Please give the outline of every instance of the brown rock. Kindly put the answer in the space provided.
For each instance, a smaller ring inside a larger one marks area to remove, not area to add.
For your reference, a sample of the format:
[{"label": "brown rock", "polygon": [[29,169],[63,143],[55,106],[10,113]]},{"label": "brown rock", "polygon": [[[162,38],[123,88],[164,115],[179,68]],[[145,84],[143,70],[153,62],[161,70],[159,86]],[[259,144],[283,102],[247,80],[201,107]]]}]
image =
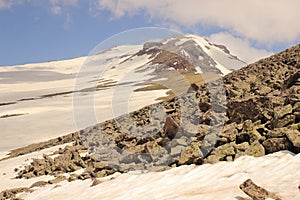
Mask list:
[{"label": "brown rock", "polygon": [[263,146],[257,141],[256,141],[253,143],[246,149],[245,154],[251,156],[257,157],[264,156],[265,154],[265,150]]},{"label": "brown rock", "polygon": [[54,179],[48,181],[49,184],[55,184],[60,182],[66,180],[66,177],[64,176],[59,176]]},{"label": "brown rock", "polygon": [[77,180],[78,180],[78,175],[76,174],[70,174],[69,178],[68,179],[69,183],[70,182]]},{"label": "brown rock", "polygon": [[48,184],[48,182],[44,181],[40,181],[33,183],[30,187],[30,188],[37,187],[42,187]]},{"label": "brown rock", "polygon": [[220,146],[214,149],[213,150],[211,154],[205,159],[203,160],[207,163],[215,163],[219,161],[225,161],[227,156],[234,156],[235,154],[235,147],[234,149],[235,144],[233,143],[227,143],[225,144]]},{"label": "brown rock", "polygon": [[294,146],[300,148],[300,131],[296,130],[288,130],[286,134],[288,138],[292,143]]},{"label": "brown rock", "polygon": [[200,143],[192,143],[190,147],[189,145],[188,149],[187,147],[180,157],[178,161],[179,166],[180,165],[187,164],[201,164],[203,163],[202,154],[199,147],[200,145]]},{"label": "brown rock", "polygon": [[93,184],[92,182],[91,187],[98,185],[102,183],[103,183],[103,181],[98,179],[94,179]]},{"label": "brown rock", "polygon": [[235,148],[240,151],[247,151],[245,150],[249,148],[249,143],[247,142],[242,142],[244,143],[237,144],[236,143]]},{"label": "brown rock", "polygon": [[289,150],[297,154],[300,153],[300,131],[296,130],[288,130],[286,134],[289,140],[292,144],[293,145],[292,149]]},{"label": "brown rock", "polygon": [[290,141],[286,138],[271,138],[264,141],[263,141],[262,145],[263,145],[267,154],[277,152],[283,150],[287,150],[291,149],[291,145]]},{"label": "brown rock", "polygon": [[275,115],[280,119],[285,116],[285,115],[290,114],[292,113],[293,109],[292,105],[289,104],[285,106],[279,106],[274,109]]},{"label": "brown rock", "polygon": [[281,119],[278,119],[275,123],[276,125],[274,126],[278,128],[282,127],[285,127],[291,124],[295,123],[296,116],[294,115],[287,115]]},{"label": "brown rock", "polygon": [[166,121],[163,129],[165,134],[169,137],[167,138],[173,139],[176,135],[179,129],[179,125],[171,118],[173,117],[168,116],[166,119]]},{"label": "brown rock", "polygon": [[265,189],[261,187],[256,185],[251,179],[249,179],[245,181],[239,186],[241,190],[249,196],[254,200],[264,200],[268,198],[271,198],[275,200],[281,200],[280,196],[279,198],[275,193],[270,192]]},{"label": "brown rock", "polygon": [[235,141],[237,135],[238,135],[237,125],[236,123],[232,123],[230,124],[225,126],[223,131],[220,135],[220,137],[227,138],[228,141],[230,142]]},{"label": "brown rock", "polygon": [[200,110],[205,113],[207,111],[210,109],[211,109],[211,105],[209,103],[205,102],[200,102],[199,105]]},{"label": "brown rock", "polygon": [[17,194],[25,192],[31,192],[32,190],[26,187],[22,187],[20,188],[16,188],[5,190],[0,193],[0,198],[1,200],[10,199],[14,199]]}]

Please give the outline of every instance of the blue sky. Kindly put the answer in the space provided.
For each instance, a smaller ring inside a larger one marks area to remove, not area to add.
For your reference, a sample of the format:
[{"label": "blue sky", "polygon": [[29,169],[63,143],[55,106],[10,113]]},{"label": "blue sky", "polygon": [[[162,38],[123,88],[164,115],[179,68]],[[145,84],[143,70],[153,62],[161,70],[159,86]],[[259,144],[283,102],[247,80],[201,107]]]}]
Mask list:
[{"label": "blue sky", "polygon": [[19,5],[6,10],[0,10],[0,65],[12,65],[25,63],[38,62],[69,58],[86,55],[99,43],[109,37],[122,31],[138,27],[147,26],[152,26],[153,24],[149,23],[141,16],[130,19],[124,18],[117,20],[112,20],[108,12],[102,12],[95,15],[89,12],[88,5],[83,2],[80,7],[70,10],[70,20],[64,15],[55,15],[45,7],[28,4]]},{"label": "blue sky", "polygon": [[[278,52],[292,45],[299,43],[300,30],[297,25],[299,16],[289,14],[291,9],[300,7],[299,1],[289,0],[282,1],[278,0],[272,10],[265,11],[265,5],[258,6],[257,2],[245,0],[240,5],[234,0],[215,1],[197,0],[178,1],[180,0],[151,1],[127,0],[119,1],[97,0],[26,0],[22,1],[12,0],[0,0],[0,66],[65,59],[80,56],[88,55],[90,51],[102,41],[117,33],[135,28],[154,26],[175,29],[185,33],[192,33],[202,35],[218,43],[224,43],[236,54],[246,60],[253,60],[268,55],[272,52]],[[246,11],[252,7],[251,16]],[[265,0],[266,4],[274,1]],[[278,18],[281,13],[282,17]],[[296,21],[292,21],[295,17]]]}]

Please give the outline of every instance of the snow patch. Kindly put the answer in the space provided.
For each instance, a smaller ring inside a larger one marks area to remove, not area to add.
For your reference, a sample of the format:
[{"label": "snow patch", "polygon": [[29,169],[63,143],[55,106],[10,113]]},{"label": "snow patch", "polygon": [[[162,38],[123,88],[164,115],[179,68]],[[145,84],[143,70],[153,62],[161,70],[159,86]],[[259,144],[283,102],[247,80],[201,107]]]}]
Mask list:
[{"label": "snow patch", "polygon": [[183,38],[181,39],[174,44],[177,46],[179,46],[185,43],[186,42],[190,41],[192,39],[188,38]]},{"label": "snow patch", "polygon": [[183,49],[180,51],[185,57],[190,58],[190,55]]},{"label": "snow patch", "polygon": [[28,200],[38,199],[42,196],[44,200],[53,199],[80,199],[111,199],[115,200],[132,199],[193,199],[191,200],[205,199],[209,200],[216,199],[224,199],[224,194],[226,194],[226,199],[237,199],[235,197],[250,198],[239,189],[239,185],[244,181],[250,178],[257,184],[262,186],[268,190],[276,192],[284,199],[298,200],[300,197],[298,187],[300,177],[299,168],[300,156],[293,156],[287,153],[282,152],[278,152],[267,156],[257,158],[247,156],[241,157],[233,162],[221,162],[214,164],[206,164],[199,166],[192,165],[186,166],[182,166],[161,172],[114,174],[114,179],[107,177],[98,179],[104,182],[91,188],[92,180],[68,182],[66,181],[59,183],[62,187],[56,187],[49,185],[45,187],[39,188],[35,191],[24,196]]}]

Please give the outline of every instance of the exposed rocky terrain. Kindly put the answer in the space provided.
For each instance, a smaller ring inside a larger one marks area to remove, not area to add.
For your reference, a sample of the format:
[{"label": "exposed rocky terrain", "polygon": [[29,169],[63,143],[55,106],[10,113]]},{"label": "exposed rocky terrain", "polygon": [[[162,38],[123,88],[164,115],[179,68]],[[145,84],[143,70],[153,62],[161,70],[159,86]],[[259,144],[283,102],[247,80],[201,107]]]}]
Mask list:
[{"label": "exposed rocky terrain", "polygon": [[[23,168],[19,169],[17,178],[29,178],[45,175],[55,175],[60,180],[68,179],[69,181],[107,176],[117,171],[124,172],[131,170],[162,170],[180,165],[193,164],[214,163],[220,161],[232,161],[244,155],[261,156],[282,150],[288,150],[298,155],[300,151],[300,44],[281,53],[259,61],[237,71],[233,72],[222,78],[199,86],[193,84],[186,93],[164,102],[149,106],[129,114],[87,128],[71,136],[74,146],[68,146],[55,153],[55,157],[44,155],[44,159],[34,159],[31,164]],[[24,154],[30,152],[29,148],[13,151],[11,156]],[[72,173],[83,168],[85,171],[79,174]],[[47,147],[43,146],[32,147],[36,150]],[[71,173],[68,177],[61,177],[65,173]],[[61,139],[57,139],[57,144],[63,143]],[[40,184],[52,184],[50,182]],[[67,136],[66,141],[70,142]]]}]

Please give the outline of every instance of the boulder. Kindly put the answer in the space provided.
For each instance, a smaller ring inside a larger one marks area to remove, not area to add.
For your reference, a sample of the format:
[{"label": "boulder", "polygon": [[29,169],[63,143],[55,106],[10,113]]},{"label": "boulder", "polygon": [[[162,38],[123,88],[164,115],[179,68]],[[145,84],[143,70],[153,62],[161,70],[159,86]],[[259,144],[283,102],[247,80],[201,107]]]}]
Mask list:
[{"label": "boulder", "polygon": [[204,163],[208,163],[212,164],[216,163],[220,161],[218,156],[216,155],[212,155],[208,156],[208,157],[204,159]]},{"label": "boulder", "polygon": [[45,181],[39,181],[34,183],[30,186],[30,188],[37,187],[43,187],[49,183]]},{"label": "boulder", "polygon": [[223,131],[221,132],[220,137],[222,138],[226,138],[228,141],[229,142],[235,141],[237,135],[238,135],[237,125],[236,123],[232,123],[230,124],[225,126]]},{"label": "boulder", "polygon": [[291,143],[292,143],[294,147],[300,148],[300,131],[296,130],[290,130],[286,132],[286,135]]},{"label": "boulder", "polygon": [[277,152],[283,150],[287,150],[291,149],[291,143],[288,139],[284,137],[285,138],[271,138],[264,141],[263,141],[262,145],[263,145],[267,154]]},{"label": "boulder", "polygon": [[178,163],[179,165],[188,164],[202,164],[203,162],[203,156],[201,151],[200,150],[200,145],[202,145],[198,142],[199,143],[193,143],[187,148],[185,150],[181,155],[179,159],[178,158]]},{"label": "boulder", "polygon": [[179,129],[179,125],[171,118],[173,117],[168,116],[166,119],[165,124],[163,128],[164,132],[168,137],[168,138],[173,139],[176,135]]},{"label": "boulder", "polygon": [[245,154],[251,156],[257,157],[264,156],[265,154],[265,150],[263,146],[257,141],[254,142],[246,149]]},{"label": "boulder", "polygon": [[55,184],[65,180],[67,180],[65,176],[59,176],[54,179],[48,181],[49,184]]},{"label": "boulder", "polygon": [[270,198],[276,200],[281,200],[281,198],[274,193],[270,192],[263,188],[255,184],[251,179],[248,179],[245,181],[239,186],[241,190],[254,200],[264,200]]},{"label": "boulder", "polygon": [[293,129],[295,130],[291,129],[293,130],[288,130],[286,134],[287,136],[287,137],[292,144],[293,147],[289,150],[296,154],[300,153],[300,131]]},{"label": "boulder", "polygon": [[271,92],[273,90],[271,88],[267,86],[261,85],[255,92],[255,94],[259,95],[264,96]]},{"label": "boulder", "polygon": [[289,105],[275,107],[274,111],[276,116],[280,119],[287,115],[287,114],[291,114],[293,110],[293,109],[292,105],[288,104]]},{"label": "boulder", "polygon": [[78,175],[76,174],[70,174],[69,178],[68,179],[69,183],[70,182],[77,180],[78,180]]},{"label": "boulder", "polygon": [[180,155],[185,149],[185,147],[180,145],[176,145],[176,146],[171,148],[170,156],[174,157]]},{"label": "boulder", "polygon": [[213,150],[211,153],[211,155],[207,157],[206,162],[211,163],[215,163],[216,160],[221,161],[226,160],[226,157],[229,156],[234,156],[236,152],[235,151],[235,147],[234,149],[235,144],[233,143],[227,143],[214,149]]},{"label": "boulder", "polygon": [[278,138],[286,136],[286,129],[284,128],[279,128],[269,131],[267,135],[265,136],[268,138]]},{"label": "boulder", "polygon": [[285,116],[281,119],[276,120],[275,125],[275,127],[279,128],[281,127],[285,127],[291,124],[295,123],[296,117],[295,115],[289,114],[291,115],[287,115]]},{"label": "boulder", "polygon": [[10,199],[15,199],[16,195],[20,193],[27,192],[25,193],[32,192],[32,190],[26,187],[22,187],[20,188],[16,188],[5,190],[0,193],[0,198],[1,200]]},{"label": "boulder", "polygon": [[248,150],[249,144],[248,142],[242,142],[244,143],[237,144],[233,147],[235,147],[237,151],[245,151],[247,148]]}]

